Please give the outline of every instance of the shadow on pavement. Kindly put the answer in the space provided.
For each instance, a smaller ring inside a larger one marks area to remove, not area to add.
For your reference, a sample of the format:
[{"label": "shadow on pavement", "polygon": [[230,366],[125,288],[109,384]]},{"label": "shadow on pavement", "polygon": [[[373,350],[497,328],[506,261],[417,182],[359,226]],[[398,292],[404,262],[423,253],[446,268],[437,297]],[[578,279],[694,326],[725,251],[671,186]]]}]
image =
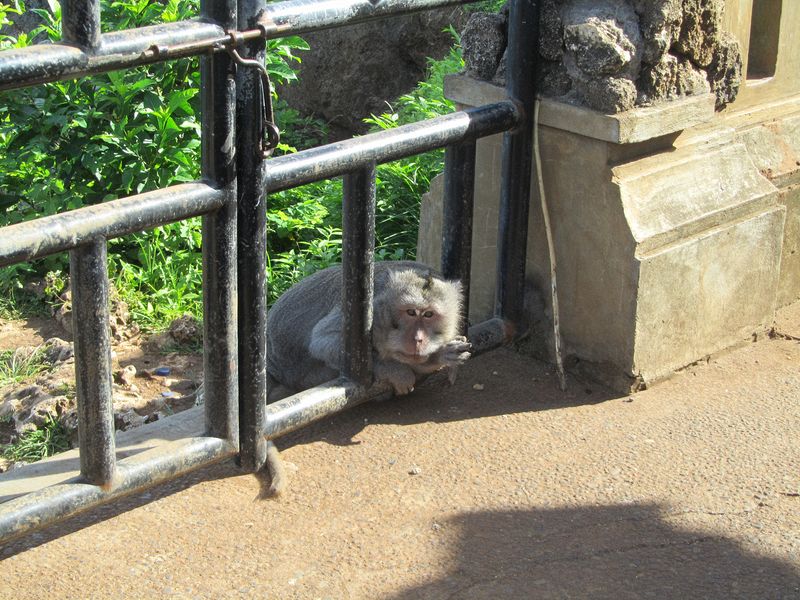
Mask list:
[{"label": "shadow on pavement", "polygon": [[671,525],[664,508],[657,505],[612,505],[547,510],[484,512],[462,514],[442,524],[443,528],[455,528],[459,533],[448,574],[440,579],[402,592],[392,597],[396,600],[451,599],[548,598],[637,599],[647,598],[768,599],[800,597],[800,570],[791,564],[751,553],[733,540],[706,532],[694,531]]}]

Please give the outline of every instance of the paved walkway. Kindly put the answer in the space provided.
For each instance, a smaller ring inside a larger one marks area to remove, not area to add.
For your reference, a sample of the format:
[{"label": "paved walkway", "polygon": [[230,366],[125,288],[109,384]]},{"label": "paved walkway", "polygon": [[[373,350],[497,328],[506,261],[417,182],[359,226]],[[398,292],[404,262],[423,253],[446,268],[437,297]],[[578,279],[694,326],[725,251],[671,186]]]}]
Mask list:
[{"label": "paved walkway", "polygon": [[559,393],[554,375],[547,366],[503,349],[472,360],[452,389],[424,388],[408,398],[363,406],[281,441],[285,459],[295,466],[288,492],[277,501],[261,498],[265,482],[225,464],[93,512],[0,550],[0,598],[409,598],[682,598],[800,598],[800,304],[779,314],[778,333],[691,368],[655,388],[627,397],[571,378],[568,393]]}]

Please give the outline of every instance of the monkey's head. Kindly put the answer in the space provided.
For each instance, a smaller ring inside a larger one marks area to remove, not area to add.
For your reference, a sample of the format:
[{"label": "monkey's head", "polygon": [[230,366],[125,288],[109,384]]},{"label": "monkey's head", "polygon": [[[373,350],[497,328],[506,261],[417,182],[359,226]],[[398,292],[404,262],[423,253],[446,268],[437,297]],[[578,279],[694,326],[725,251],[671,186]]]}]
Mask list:
[{"label": "monkey's head", "polygon": [[426,362],[431,355],[458,335],[462,304],[462,291],[460,282],[443,280],[431,274],[421,274],[415,270],[392,271],[383,290],[376,290],[373,321],[373,345],[381,357],[412,365]]}]

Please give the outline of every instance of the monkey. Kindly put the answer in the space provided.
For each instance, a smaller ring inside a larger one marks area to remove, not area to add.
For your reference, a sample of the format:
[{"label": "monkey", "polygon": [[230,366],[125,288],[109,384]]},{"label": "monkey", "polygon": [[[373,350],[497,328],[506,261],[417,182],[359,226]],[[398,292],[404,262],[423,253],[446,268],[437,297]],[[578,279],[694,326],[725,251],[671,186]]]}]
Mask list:
[{"label": "monkey", "polygon": [[[420,377],[447,367],[461,365],[470,355],[470,344],[458,331],[461,322],[462,292],[460,282],[445,280],[426,266],[412,261],[375,262],[374,281],[372,342],[374,380],[388,382],[396,395],[404,395],[412,391]],[[267,313],[267,368],[274,390],[268,400],[273,401],[338,377],[344,358],[342,352],[342,330],[343,320],[341,304],[342,279],[341,266],[337,265],[318,272],[304,279],[285,292]]]},{"label": "monkey", "polygon": [[[396,395],[408,395],[422,378],[445,367],[452,383],[456,368],[470,357],[471,345],[459,331],[462,317],[463,295],[460,282],[446,280],[423,264],[411,261],[386,261],[374,263],[374,282],[372,341],[374,381],[388,383]],[[273,402],[297,392],[323,383],[337,377],[343,365],[342,330],[342,270],[340,265],[335,265],[303,279],[284,293],[267,313],[267,344],[268,402]],[[268,467],[273,478],[272,491],[279,494],[286,478],[276,450],[272,444],[268,453]]]}]

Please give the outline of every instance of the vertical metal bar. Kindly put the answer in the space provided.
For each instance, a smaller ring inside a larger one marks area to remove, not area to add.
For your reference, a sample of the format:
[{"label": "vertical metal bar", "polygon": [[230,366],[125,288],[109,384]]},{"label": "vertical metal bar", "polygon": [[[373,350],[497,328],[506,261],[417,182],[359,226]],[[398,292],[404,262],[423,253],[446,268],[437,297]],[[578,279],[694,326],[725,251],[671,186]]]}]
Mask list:
[{"label": "vertical metal bar", "polygon": [[[260,151],[260,136],[262,129],[264,95],[271,92],[263,89],[260,72],[253,67],[239,67],[237,74],[237,147],[238,193],[238,235],[239,365],[240,463],[243,469],[252,472],[259,471],[266,459],[266,441],[263,435],[266,422],[266,296],[266,207],[265,162]],[[264,8],[264,0],[238,0],[238,29],[243,30],[252,27],[256,17]],[[265,43],[262,38],[245,43],[240,49],[241,56],[264,63],[265,58]]]},{"label": "vertical metal bar", "polygon": [[342,374],[360,385],[370,385],[372,375],[371,337],[374,269],[376,182],[375,162],[363,168],[345,175],[343,179],[343,247],[342,274],[343,280],[342,293],[344,368]]},{"label": "vertical metal bar", "polygon": [[461,281],[464,293],[463,321],[459,330],[465,335],[468,328],[469,300],[473,219],[476,142],[472,140],[446,147],[445,155],[444,207],[443,218],[442,274],[448,279],[457,279]]},{"label": "vertical metal bar", "polygon": [[85,50],[97,49],[100,44],[101,28],[100,19],[101,15],[100,0],[62,0],[61,5],[62,29],[62,41],[67,44],[75,45]]},{"label": "vertical metal bar", "polygon": [[[204,323],[204,374],[206,427],[209,435],[226,439],[238,447],[238,418],[236,243],[235,85],[235,70],[232,60],[223,52],[201,58],[202,156],[202,175],[215,186],[225,191],[226,202],[223,207],[203,217]],[[236,27],[236,0],[215,1],[204,0],[201,5],[202,15],[227,27]]]},{"label": "vertical metal bar", "polygon": [[507,93],[520,106],[522,113],[522,123],[512,132],[505,134],[503,144],[502,179],[498,240],[498,260],[495,314],[515,323],[523,321],[524,287],[533,140],[533,117],[536,92],[535,81],[538,46],[539,0],[512,0],[508,22],[507,75]]},{"label": "vertical metal bar", "polygon": [[101,486],[111,486],[115,473],[115,435],[112,401],[112,376],[109,328],[109,286],[107,270],[107,252],[105,239],[100,238],[70,251],[70,269],[71,281],[78,422],[81,474],[90,483]]}]

